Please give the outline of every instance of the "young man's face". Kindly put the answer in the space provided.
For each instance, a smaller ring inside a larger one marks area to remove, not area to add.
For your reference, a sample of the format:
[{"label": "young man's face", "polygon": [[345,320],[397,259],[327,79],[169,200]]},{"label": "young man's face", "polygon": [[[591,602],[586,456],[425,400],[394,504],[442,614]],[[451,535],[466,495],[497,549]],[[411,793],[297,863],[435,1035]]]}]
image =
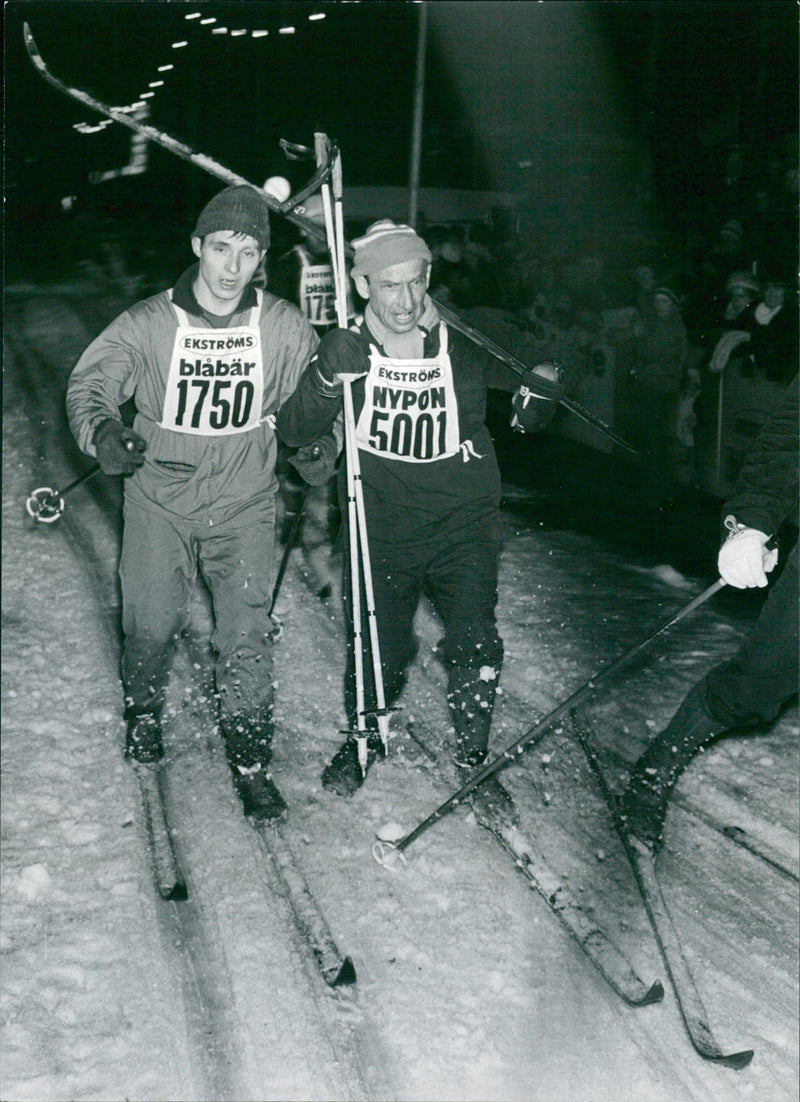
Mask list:
[{"label": "young man's face", "polygon": [[429,280],[429,264],[424,258],[404,262],[381,270],[367,277],[357,275],[355,282],[360,295],[369,300],[374,313],[386,328],[400,335],[412,331],[421,319],[424,312],[424,302]]},{"label": "young man's face", "polygon": [[199,261],[199,272],[194,288],[196,297],[201,306],[215,314],[226,315],[234,312],[243,291],[252,278],[264,254],[256,240],[252,236],[226,231],[215,231],[202,238],[192,237],[192,248]]}]

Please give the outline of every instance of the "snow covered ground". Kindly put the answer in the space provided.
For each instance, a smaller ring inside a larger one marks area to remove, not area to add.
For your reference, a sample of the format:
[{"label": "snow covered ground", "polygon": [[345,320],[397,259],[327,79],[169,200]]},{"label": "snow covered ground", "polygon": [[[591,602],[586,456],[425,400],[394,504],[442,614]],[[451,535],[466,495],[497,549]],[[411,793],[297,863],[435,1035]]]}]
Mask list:
[{"label": "snow covered ground", "polygon": [[[417,618],[422,645],[397,717],[391,753],[351,801],[322,791],[318,774],[341,740],[343,643],[337,610],[313,598],[293,563],[280,601],[283,630],[276,648],[279,711],[274,774],[291,807],[282,835],[342,951],[352,956],[359,978],[354,988],[328,989],[296,929],[275,868],[257,834],[240,814],[209,707],[208,610],[202,592],[172,679],[167,747],[169,812],[190,892],[187,903],[164,902],[155,894],[136,781],[123,759],[116,580],[119,493],[114,481],[98,477],[70,494],[62,521],[34,526],[23,506],[36,485],[65,485],[86,467],[69,443],[60,413],[66,374],[93,331],[82,296],[33,288],[10,295],[7,322],[3,479],[2,1057],[0,1095],[4,1100],[165,1099],[511,1099],[532,1102],[789,1102],[798,1096],[797,883],[709,826],[708,815],[744,830],[797,871],[798,713],[791,708],[771,731],[724,740],[693,763],[678,790],[658,871],[718,1040],[726,1051],[755,1048],[753,1063],[739,1072],[701,1060],[689,1044],[631,876],[594,781],[568,730],[559,727],[502,777],[520,809],[520,833],[647,981],[664,980],[664,1003],[631,1009],[610,989],[509,856],[466,808],[455,810],[409,846],[405,868],[386,871],[370,855],[377,828],[393,820],[409,831],[455,790],[441,670],[434,655],[439,626],[426,608]],[[647,635],[713,581],[651,566],[586,534],[535,524],[513,504],[535,500],[528,488],[508,487],[499,612],[507,656],[491,745],[496,752],[510,744],[594,673]],[[587,708],[613,786],[620,789],[629,763],[700,675],[735,650],[748,626],[711,602],[656,643],[639,664]]]}]

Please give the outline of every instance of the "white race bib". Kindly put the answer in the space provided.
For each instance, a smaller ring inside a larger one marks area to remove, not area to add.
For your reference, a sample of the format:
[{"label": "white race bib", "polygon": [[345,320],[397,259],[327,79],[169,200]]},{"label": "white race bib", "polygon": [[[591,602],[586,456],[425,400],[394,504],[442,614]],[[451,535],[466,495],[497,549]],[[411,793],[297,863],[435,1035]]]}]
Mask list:
[{"label": "white race bib", "polygon": [[454,455],[459,451],[460,440],[458,410],[447,346],[447,330],[443,324],[440,328],[440,350],[436,359],[400,360],[384,358],[374,346],[370,353],[371,366],[365,381],[365,399],[356,430],[357,445],[361,449],[390,459],[415,463],[431,462]]},{"label": "white race bib", "polygon": [[171,431],[206,436],[217,436],[248,432],[261,422],[263,395],[263,364],[260,330],[258,324],[262,298],[257,290],[258,301],[245,324],[235,327],[219,329],[193,326],[185,312],[173,304],[179,322],[166,384],[161,427]]},{"label": "white race bib", "polygon": [[303,266],[300,278],[300,304],[302,312],[312,326],[327,328],[336,323],[336,312],[333,273],[330,264],[308,264]]}]

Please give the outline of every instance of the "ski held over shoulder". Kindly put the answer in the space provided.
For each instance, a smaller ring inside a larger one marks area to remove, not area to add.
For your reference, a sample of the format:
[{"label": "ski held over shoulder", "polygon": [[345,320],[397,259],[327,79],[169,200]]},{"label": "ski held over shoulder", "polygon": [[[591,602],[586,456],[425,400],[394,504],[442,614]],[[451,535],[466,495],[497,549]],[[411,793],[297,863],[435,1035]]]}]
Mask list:
[{"label": "ski held over shoulder", "polygon": [[[85,91],[64,82],[51,71],[42,57],[27,21],[23,29],[25,45],[31,61],[42,77],[57,90],[144,137],[229,185],[257,186],[209,156],[198,152],[169,134],[139,120],[124,109],[108,105]],[[319,168],[306,186],[283,204],[263,188],[258,188],[272,211],[284,217],[314,237],[321,238],[322,232],[318,224],[305,215],[302,200],[318,188],[329,175],[338,151],[331,145],[328,164]],[[535,385],[528,366],[475,328],[467,324],[448,308],[434,300],[442,318],[472,341],[528,380],[528,385]],[[609,425],[571,398],[562,396],[558,403],[628,452],[638,454],[637,450],[616,433]],[[303,148],[284,141],[283,146],[285,150]],[[344,242],[344,251],[352,256],[352,245]]]},{"label": "ski held over shoulder", "polygon": [[[108,105],[85,91],[64,82],[51,71],[42,57],[27,21],[22,28],[26,49],[33,64],[43,78],[57,90],[81,103],[88,108],[117,122],[160,146],[181,159],[191,163],[230,186],[237,185],[256,186],[249,180],[228,168],[210,156],[196,151],[171,135],[137,119],[126,109]],[[282,203],[262,188],[258,188],[272,212],[283,216],[314,236],[320,236],[318,224],[305,216],[301,200],[318,187],[321,180],[331,170],[328,164],[321,172],[315,173],[312,186],[304,188],[302,192],[286,203]]]}]

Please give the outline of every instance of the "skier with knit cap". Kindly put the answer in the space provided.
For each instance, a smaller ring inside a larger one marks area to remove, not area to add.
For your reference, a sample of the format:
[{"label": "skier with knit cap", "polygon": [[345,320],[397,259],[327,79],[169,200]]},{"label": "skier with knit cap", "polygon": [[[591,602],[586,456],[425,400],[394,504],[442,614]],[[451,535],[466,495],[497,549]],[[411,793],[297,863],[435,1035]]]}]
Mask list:
[{"label": "skier with knit cap", "polygon": [[[466,779],[486,758],[495,695],[503,661],[503,646],[495,619],[500,528],[500,474],[485,419],[487,386],[514,392],[512,426],[526,431],[544,428],[554,413],[557,400],[537,398],[533,372],[530,387],[442,320],[427,292],[432,257],[427,244],[412,228],[386,219],[374,224],[355,242],[352,276],[366,309],[350,328],[327,332],[293,396],[281,407],[276,424],[279,434],[291,446],[304,446],[327,430],[342,409],[342,376],[351,380],[385,701],[388,707],[398,698],[417,648],[412,621],[422,593],[429,597],[444,623],[443,659],[448,672],[447,698],[455,733],[455,760],[461,777]],[[323,786],[341,795],[352,795],[364,781],[356,739],[350,735],[323,773]],[[364,721],[367,727],[367,768],[385,754],[374,713],[377,705],[369,654],[364,659]],[[351,631],[345,679],[345,703],[351,732],[357,732],[355,663]],[[509,799],[494,777],[484,784],[482,795],[500,803]],[[557,392],[558,368],[549,364],[533,369]],[[346,612],[351,617],[350,575],[344,570]],[[344,516],[346,472],[342,462],[338,477]]]},{"label": "skier with knit cap", "polygon": [[[70,425],[80,448],[97,459],[104,473],[125,476],[124,521],[120,567],[123,634],[122,674],[127,724],[125,756],[145,764],[163,757],[162,719],[169,672],[178,639],[187,622],[191,595],[199,568],[212,594],[214,615],[213,645],[221,731],[244,813],[263,820],[279,816],[286,806],[269,772],[273,700],[270,604],[275,537],[276,453],[274,414],[295,388],[319,341],[298,308],[250,283],[270,244],[269,206],[256,188],[243,185],[225,188],[202,209],[190,239],[197,261],[172,287],[126,309],[84,351],[70,377],[66,401]],[[122,422],[119,407],[131,398],[137,411],[132,429]]]}]

